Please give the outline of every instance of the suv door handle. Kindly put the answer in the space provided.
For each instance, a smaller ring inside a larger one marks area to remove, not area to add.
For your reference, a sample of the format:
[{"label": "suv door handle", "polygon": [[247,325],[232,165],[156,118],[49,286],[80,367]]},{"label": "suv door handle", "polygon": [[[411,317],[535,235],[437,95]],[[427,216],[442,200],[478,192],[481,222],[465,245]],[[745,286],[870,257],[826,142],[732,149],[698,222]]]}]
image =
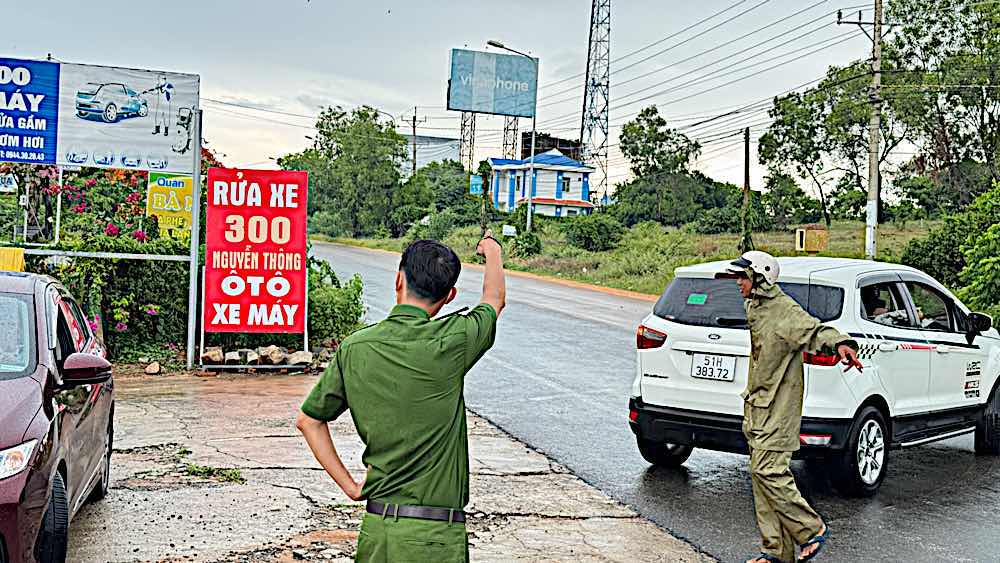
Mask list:
[{"label": "suv door handle", "polygon": [[883,352],[887,352],[896,351],[899,349],[899,345],[897,343],[885,342],[880,342],[878,345],[878,351]]},{"label": "suv door handle", "polygon": [[951,352],[952,350],[951,346],[947,345],[939,344],[935,349],[936,352],[942,354]]}]

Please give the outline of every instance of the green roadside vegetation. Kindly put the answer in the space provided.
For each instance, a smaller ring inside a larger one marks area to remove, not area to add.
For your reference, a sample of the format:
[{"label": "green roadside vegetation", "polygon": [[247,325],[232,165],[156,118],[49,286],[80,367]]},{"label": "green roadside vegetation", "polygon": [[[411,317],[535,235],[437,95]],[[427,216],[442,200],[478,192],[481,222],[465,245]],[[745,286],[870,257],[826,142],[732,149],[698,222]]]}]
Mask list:
[{"label": "green roadside vegetation", "polygon": [[[738,255],[739,233],[726,233],[709,235],[694,233],[681,228],[664,227],[652,222],[641,223],[626,231],[615,249],[594,252],[569,244],[562,223],[542,218],[536,222],[536,231],[542,243],[542,253],[528,257],[506,257],[506,268],[558,278],[650,294],[660,294],[672,277],[676,267],[714,260],[731,259]],[[898,261],[907,243],[942,224],[937,219],[880,225],[880,260]],[[858,221],[834,221],[829,232],[829,248],[820,256],[863,258],[864,224]],[[807,255],[795,252],[794,230],[753,233],[753,239],[757,248],[782,256]],[[480,226],[467,226],[454,229],[442,241],[453,248],[465,262],[477,262],[475,247],[480,235]],[[314,239],[367,248],[401,252],[408,241],[402,238],[333,238],[317,235]],[[495,232],[500,232],[501,222],[491,226]]]}]

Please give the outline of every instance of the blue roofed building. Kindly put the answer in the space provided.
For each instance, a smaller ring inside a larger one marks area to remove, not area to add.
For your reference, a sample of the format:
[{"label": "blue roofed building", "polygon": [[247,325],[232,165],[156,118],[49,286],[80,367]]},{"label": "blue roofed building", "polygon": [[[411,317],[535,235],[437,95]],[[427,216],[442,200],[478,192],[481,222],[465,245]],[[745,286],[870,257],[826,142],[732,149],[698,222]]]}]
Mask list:
[{"label": "blue roofed building", "polygon": [[489,159],[492,170],[492,183],[490,187],[494,207],[502,211],[513,211],[517,206],[527,203],[529,188],[535,214],[562,217],[590,214],[594,207],[590,200],[590,176],[594,169],[568,157],[555,149],[535,156],[534,177],[532,177],[530,159],[519,160],[495,158]]}]

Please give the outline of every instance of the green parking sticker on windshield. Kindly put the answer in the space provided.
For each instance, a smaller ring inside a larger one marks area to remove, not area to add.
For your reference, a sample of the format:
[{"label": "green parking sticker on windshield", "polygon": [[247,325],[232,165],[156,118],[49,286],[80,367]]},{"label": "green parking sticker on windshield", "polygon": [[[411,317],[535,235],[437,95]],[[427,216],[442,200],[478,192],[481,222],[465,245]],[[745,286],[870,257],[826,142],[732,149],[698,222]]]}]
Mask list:
[{"label": "green parking sticker on windshield", "polygon": [[704,305],[707,300],[707,294],[692,293],[688,295],[687,304],[690,305]]}]

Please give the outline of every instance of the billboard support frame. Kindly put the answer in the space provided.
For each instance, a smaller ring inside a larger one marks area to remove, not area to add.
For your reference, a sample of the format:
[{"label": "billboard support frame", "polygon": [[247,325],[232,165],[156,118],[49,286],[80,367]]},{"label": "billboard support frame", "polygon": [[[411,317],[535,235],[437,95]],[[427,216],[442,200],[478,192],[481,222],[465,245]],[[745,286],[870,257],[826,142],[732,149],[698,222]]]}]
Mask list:
[{"label": "billboard support frame", "polygon": [[203,112],[199,107],[195,113],[195,119],[193,136],[194,144],[194,166],[192,172],[192,199],[189,259],[189,279],[188,318],[186,352],[186,365],[189,370],[194,366],[195,341],[198,322],[198,258],[200,250],[200,215],[201,193],[202,128]]}]

